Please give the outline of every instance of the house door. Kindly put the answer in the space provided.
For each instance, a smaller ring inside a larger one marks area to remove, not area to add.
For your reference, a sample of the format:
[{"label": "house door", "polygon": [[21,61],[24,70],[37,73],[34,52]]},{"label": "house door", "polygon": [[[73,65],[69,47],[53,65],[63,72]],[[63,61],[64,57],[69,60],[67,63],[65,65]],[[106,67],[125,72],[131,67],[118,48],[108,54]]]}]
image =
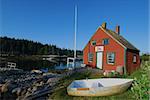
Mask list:
[{"label": "house door", "polygon": [[102,58],[103,54],[103,52],[97,52],[97,62],[96,60],[97,64],[96,63],[97,67],[97,68],[102,69],[102,64],[103,58],[102,60],[103,56]]}]

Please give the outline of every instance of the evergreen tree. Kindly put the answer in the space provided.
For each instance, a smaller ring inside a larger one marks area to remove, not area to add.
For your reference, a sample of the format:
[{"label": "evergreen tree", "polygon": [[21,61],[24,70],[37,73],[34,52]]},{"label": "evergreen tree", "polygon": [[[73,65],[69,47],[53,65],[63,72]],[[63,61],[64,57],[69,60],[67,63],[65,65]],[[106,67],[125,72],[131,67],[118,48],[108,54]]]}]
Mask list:
[{"label": "evergreen tree", "polygon": [[[73,56],[73,50],[62,48],[64,49],[59,48],[55,45],[45,44],[45,45],[38,42],[36,42],[28,40],[23,39],[19,39],[4,37],[0,37],[0,53],[3,54],[19,55],[60,55]],[[82,51],[78,50],[77,49],[77,54],[82,55]]]}]

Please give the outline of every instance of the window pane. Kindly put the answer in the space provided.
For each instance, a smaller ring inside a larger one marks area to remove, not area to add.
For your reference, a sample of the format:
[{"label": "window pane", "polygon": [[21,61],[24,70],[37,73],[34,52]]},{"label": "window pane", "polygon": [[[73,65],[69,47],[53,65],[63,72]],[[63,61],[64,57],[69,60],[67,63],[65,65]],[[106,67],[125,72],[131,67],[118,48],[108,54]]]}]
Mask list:
[{"label": "window pane", "polygon": [[96,45],[96,41],[94,39],[91,43],[91,45],[95,46]]},{"label": "window pane", "polygon": [[109,44],[109,39],[103,39],[103,44],[105,45]]},{"label": "window pane", "polygon": [[133,59],[133,63],[136,63],[136,56],[134,54]]},{"label": "window pane", "polygon": [[93,53],[89,53],[88,56],[88,61],[91,62],[93,61]]},{"label": "window pane", "polygon": [[110,64],[114,64],[115,60],[115,54],[113,53],[107,53],[107,63]]}]

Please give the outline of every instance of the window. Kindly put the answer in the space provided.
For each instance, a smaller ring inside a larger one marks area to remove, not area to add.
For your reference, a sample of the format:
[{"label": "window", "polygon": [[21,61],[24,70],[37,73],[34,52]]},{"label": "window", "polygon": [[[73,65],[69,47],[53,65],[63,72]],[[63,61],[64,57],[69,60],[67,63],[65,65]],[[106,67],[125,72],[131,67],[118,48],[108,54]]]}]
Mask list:
[{"label": "window", "polygon": [[88,53],[88,62],[92,62],[93,60],[93,53]]},{"label": "window", "polygon": [[105,45],[109,44],[109,39],[103,39],[103,45]]},{"label": "window", "polygon": [[91,45],[95,46],[96,45],[96,41],[94,39],[91,43]]},{"label": "window", "polygon": [[107,64],[114,64],[115,62],[115,53],[107,53]]},{"label": "window", "polygon": [[133,63],[136,63],[137,59],[135,54],[133,57]]}]

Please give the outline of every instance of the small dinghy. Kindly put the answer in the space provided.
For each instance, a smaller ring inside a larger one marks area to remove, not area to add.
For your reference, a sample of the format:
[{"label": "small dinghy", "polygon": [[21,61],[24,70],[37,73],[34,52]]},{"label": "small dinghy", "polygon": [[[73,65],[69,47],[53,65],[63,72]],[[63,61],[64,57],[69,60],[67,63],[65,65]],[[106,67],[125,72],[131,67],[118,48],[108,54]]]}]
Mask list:
[{"label": "small dinghy", "polygon": [[107,96],[116,94],[121,93],[125,91],[129,88],[132,83],[133,79],[129,79],[113,78],[103,78],[101,79],[92,79],[80,80],[76,80],[71,83],[67,88],[68,95],[75,96]]}]

